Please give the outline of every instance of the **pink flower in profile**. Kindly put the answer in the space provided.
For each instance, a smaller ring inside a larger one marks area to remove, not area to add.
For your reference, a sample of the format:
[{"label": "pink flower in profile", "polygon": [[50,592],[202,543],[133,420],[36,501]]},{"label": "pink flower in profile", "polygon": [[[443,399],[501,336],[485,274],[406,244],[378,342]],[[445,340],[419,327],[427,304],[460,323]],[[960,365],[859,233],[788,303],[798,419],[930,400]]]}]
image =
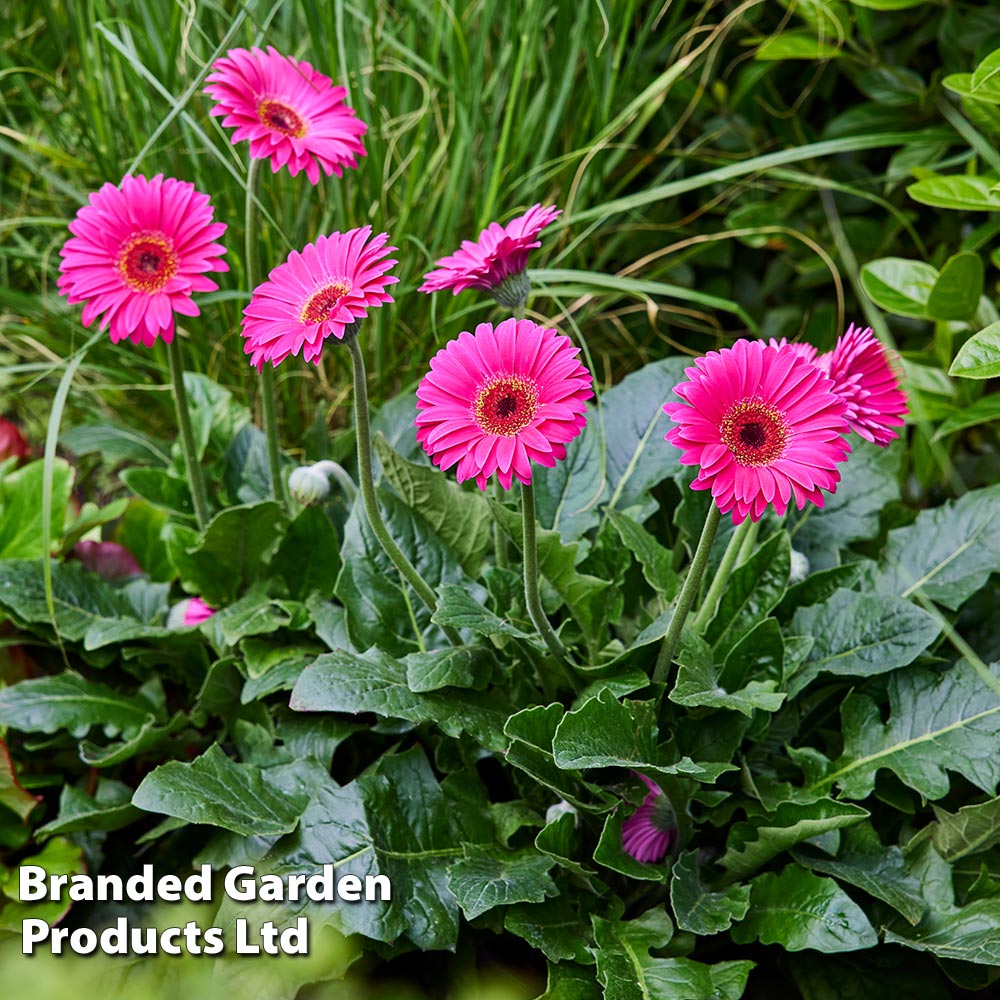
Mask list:
[{"label": "pink flower in profile", "polygon": [[833,351],[820,357],[816,362],[833,380],[834,390],[846,403],[845,417],[850,428],[868,441],[884,447],[898,435],[892,428],[904,425],[903,415],[908,413],[906,396],[899,385],[899,378],[892,366],[889,355],[870,328],[861,329],[852,324],[838,340]]},{"label": "pink flower in profile", "polygon": [[437,260],[437,268],[425,274],[425,280],[418,290],[429,293],[450,288],[455,295],[468,288],[478,288],[490,292],[500,304],[508,308],[517,308],[526,301],[529,287],[525,270],[530,250],[541,246],[538,236],[562,211],[552,206],[537,204],[505,226],[494,222],[481,232],[476,242],[465,240],[457,252]]},{"label": "pink flower in profile", "polygon": [[290,355],[302,354],[305,360],[318,364],[323,342],[331,336],[342,340],[354,322],[367,317],[367,309],[394,301],[384,290],[399,279],[385,274],[398,262],[386,256],[397,249],[385,245],[389,237],[383,232],[370,240],[371,226],[345,232],[335,232],[291,253],[286,262],[275,267],[267,280],[254,289],[251,301],[244,311],[243,332],[246,353],[252,355],[251,363],[260,369],[265,360],[276,365]]},{"label": "pink flower in profile", "polygon": [[633,772],[646,784],[648,792],[643,802],[630,817],[622,823],[622,846],[624,851],[642,863],[657,863],[664,858],[676,834],[675,818],[669,801],[657,784],[641,773]]},{"label": "pink flower in profile", "polygon": [[818,366],[806,360],[790,345],[775,347],[759,341],[739,340],[731,348],[710,352],[685,371],[688,379],[673,390],[685,402],[664,404],[664,410],[676,424],[665,438],[682,450],[681,464],[701,466],[692,489],[710,489],[717,506],[738,525],[748,517],[757,522],[771,502],[779,515],[784,514],[793,495],[799,510],[809,501],[823,507],[822,489],[833,493],[840,477],[836,467],[851,450],[844,436],[848,432],[843,399],[835,393],[833,384]]},{"label": "pink flower in profile", "polygon": [[109,541],[86,541],[77,542],[71,553],[72,557],[80,561],[86,568],[107,580],[116,581],[129,579],[144,574],[142,569],[131,552],[120,544]]},{"label": "pink flower in profile", "polygon": [[20,462],[26,460],[30,454],[30,447],[18,428],[14,423],[0,416],[0,462],[12,456]]},{"label": "pink flower in profile", "polygon": [[231,141],[249,140],[251,158],[270,159],[273,174],[286,164],[293,177],[303,170],[312,184],[318,184],[320,168],[328,175],[342,176],[344,166],[357,169],[357,157],[367,155],[361,140],[368,127],[344,101],[347,91],[306,62],[293,60],[269,46],[266,50],[234,48],[213,64],[205,91],[218,102],[209,113],[214,116],[224,116],[222,126],[235,128]]},{"label": "pink flower in profile", "polygon": [[566,456],[566,443],[578,435],[586,423],[586,402],[592,395],[590,374],[577,358],[579,351],[567,337],[529,321],[510,318],[497,325],[479,324],[474,335],[465,331],[437,352],[417,391],[417,439],[437,466],[445,470],[457,464],[458,482],[474,478],[482,490],[495,472],[503,488],[510,489],[514,477],[526,485],[531,483],[532,461],[550,468]]},{"label": "pink flower in profile", "polygon": [[214,242],[227,228],[224,223],[213,222],[213,209],[207,196],[195,190],[193,184],[159,175],[147,181],[142,174],[123,178],[120,188],[108,183],[93,194],[68,227],[73,235],[62,248],[58,288],[70,303],[86,302],[81,319],[85,328],[101,316],[100,330],[109,325],[113,343],[130,337],[133,343],[151,347],[158,337],[169,343],[174,337],[174,313],[196,317],[199,313],[191,293],[213,291],[219,286],[204,273],[227,271],[229,266],[220,259],[226,248]]},{"label": "pink flower in profile", "polygon": [[174,628],[197,625],[214,615],[216,611],[198,597],[186,599],[173,606],[168,614],[167,623],[167,628]]}]

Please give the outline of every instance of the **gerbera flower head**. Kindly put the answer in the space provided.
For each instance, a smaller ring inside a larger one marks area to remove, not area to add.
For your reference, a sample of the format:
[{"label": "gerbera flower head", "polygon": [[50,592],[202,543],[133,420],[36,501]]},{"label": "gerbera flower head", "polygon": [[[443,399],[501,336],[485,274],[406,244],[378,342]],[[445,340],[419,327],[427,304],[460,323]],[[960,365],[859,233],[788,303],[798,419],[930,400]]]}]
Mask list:
[{"label": "gerbera flower head", "polygon": [[84,540],[76,543],[71,553],[71,557],[77,559],[89,570],[109,581],[123,581],[142,575],[143,571],[130,550],[117,543],[109,541],[96,541]]},{"label": "gerbera flower head", "polygon": [[149,181],[142,175],[127,175],[118,188],[109,182],[90,196],[88,205],[83,206],[69,225],[71,235],[61,250],[59,290],[71,304],[85,302],[81,320],[85,327],[101,316],[100,330],[109,325],[113,343],[128,338],[137,344],[152,346],[158,337],[169,343],[174,336],[174,313],[195,317],[200,313],[191,296],[195,292],[213,291],[219,287],[205,272],[228,271],[228,265],[220,259],[226,248],[214,242],[227,228],[225,223],[213,222],[213,209],[207,195],[197,191],[191,183],[157,175]]},{"label": "gerbera flower head", "polygon": [[254,289],[251,301],[244,311],[242,332],[245,339],[245,353],[251,354],[251,363],[260,369],[265,360],[276,365],[290,355],[302,354],[305,360],[318,364],[323,342],[330,336],[343,340],[358,320],[368,317],[367,309],[394,301],[384,288],[398,281],[397,277],[385,274],[398,262],[387,256],[397,248],[386,246],[389,235],[382,233],[370,239],[371,226],[335,233],[319,238],[299,251],[292,251],[286,261],[273,269],[267,280]]},{"label": "gerbera flower head", "polygon": [[170,609],[166,623],[168,628],[174,628],[197,625],[211,617],[217,612],[203,600],[198,597],[186,599],[176,604]]},{"label": "gerbera flower head", "polygon": [[437,267],[424,275],[424,282],[418,290],[429,293],[450,288],[455,295],[468,288],[477,288],[489,291],[502,306],[513,309],[522,306],[528,297],[529,285],[525,270],[530,250],[541,246],[538,234],[562,212],[556,207],[537,204],[505,226],[494,222],[481,232],[477,241],[463,241],[460,250],[436,261]]},{"label": "gerbera flower head", "polygon": [[656,783],[641,773],[634,772],[647,786],[648,792],[643,802],[630,817],[622,823],[622,846],[624,851],[642,863],[657,863],[664,858],[676,834],[676,822],[670,802]]},{"label": "gerbera flower head", "polygon": [[787,347],[795,352],[804,359],[808,361],[815,361],[818,352],[816,346],[803,342],[789,342],[786,337],[776,338],[772,337],[766,342],[771,346],[777,348]]},{"label": "gerbera flower head", "polygon": [[12,422],[0,416],[0,462],[11,457],[15,457],[19,463],[27,459],[30,454],[30,447],[17,426]]},{"label": "gerbera flower head", "polygon": [[871,327],[862,329],[852,324],[838,340],[833,351],[820,357],[816,362],[833,380],[834,390],[846,403],[845,417],[850,428],[868,441],[884,447],[898,435],[892,428],[904,425],[903,415],[908,413],[906,398],[887,351],[874,335]]},{"label": "gerbera flower head", "polygon": [[579,351],[567,337],[529,321],[510,318],[494,327],[487,323],[478,325],[474,334],[465,331],[437,352],[417,391],[417,439],[437,466],[445,470],[456,465],[458,482],[474,478],[482,490],[495,472],[503,488],[510,489],[514,477],[530,486],[533,461],[550,468],[566,456],[566,443],[575,438],[586,424],[586,400],[592,396],[591,375],[577,358]]},{"label": "gerbera flower head", "polygon": [[836,467],[849,453],[845,404],[824,372],[789,345],[777,347],[758,341],[740,340],[732,347],[708,353],[684,372],[688,378],[673,390],[685,402],[664,404],[663,409],[677,425],[668,432],[665,438],[682,450],[681,464],[701,466],[691,488],[710,489],[717,506],[738,525],[748,517],[757,522],[771,502],[779,515],[783,514],[793,496],[799,510],[809,501],[823,507],[822,489],[833,492],[840,477]]},{"label": "gerbera flower head", "polygon": [[222,126],[235,128],[231,142],[250,140],[250,157],[270,160],[273,174],[286,165],[293,176],[304,170],[311,183],[317,184],[321,167],[327,176],[341,176],[344,167],[357,168],[357,157],[367,155],[361,140],[368,128],[344,102],[347,91],[306,62],[293,60],[269,46],[266,50],[234,48],[213,64],[205,91],[218,102],[209,114],[223,117]]}]

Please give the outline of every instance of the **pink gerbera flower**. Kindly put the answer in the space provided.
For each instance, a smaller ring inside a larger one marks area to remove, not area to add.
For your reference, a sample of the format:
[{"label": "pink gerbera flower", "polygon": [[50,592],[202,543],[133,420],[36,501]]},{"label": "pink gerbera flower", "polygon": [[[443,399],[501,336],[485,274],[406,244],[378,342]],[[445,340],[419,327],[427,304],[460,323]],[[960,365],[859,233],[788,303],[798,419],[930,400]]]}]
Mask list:
[{"label": "pink gerbera flower", "polygon": [[204,273],[229,270],[220,258],[227,250],[215,241],[227,228],[225,223],[213,222],[213,210],[207,195],[196,191],[193,184],[159,175],[150,180],[141,175],[124,177],[119,188],[107,182],[79,211],[68,227],[73,235],[63,246],[58,288],[71,304],[83,302],[82,325],[87,326],[101,316],[100,330],[109,324],[113,343],[129,337],[134,343],[152,347],[158,336],[169,343],[174,336],[174,313],[196,317],[199,313],[191,293],[213,291],[219,286]]},{"label": "pink gerbera flower", "polygon": [[530,250],[540,246],[538,234],[562,212],[554,207],[537,204],[505,226],[494,222],[481,232],[477,241],[464,241],[458,251],[437,261],[437,268],[424,275],[425,280],[418,290],[429,293],[450,288],[455,295],[468,288],[479,288],[490,292],[502,306],[513,309],[523,305],[527,298],[529,287],[525,270]]},{"label": "pink gerbera flower", "polygon": [[143,574],[142,569],[131,552],[120,544],[109,541],[77,541],[70,556],[78,560],[89,570],[108,580],[117,581],[130,579]]},{"label": "pink gerbera flower", "polygon": [[818,352],[816,347],[808,343],[802,342],[790,342],[784,337],[779,339],[771,337],[767,342],[771,346],[777,348],[787,347],[795,352],[804,359],[808,361],[815,361]]},{"label": "pink gerbera flower", "polygon": [[292,251],[286,262],[273,268],[268,279],[254,290],[251,301],[244,311],[242,335],[246,338],[245,353],[252,355],[251,363],[260,369],[265,360],[277,365],[288,356],[302,352],[304,359],[318,364],[323,342],[331,336],[341,340],[354,323],[367,316],[367,309],[394,301],[384,289],[399,280],[385,273],[398,262],[386,257],[397,248],[386,246],[388,235],[383,232],[370,240],[371,226],[361,228],[320,237],[301,251]]},{"label": "pink gerbera flower", "polygon": [[199,597],[186,599],[173,606],[168,614],[167,623],[167,628],[174,628],[197,625],[211,617],[217,612]]},{"label": "pink gerbera flower", "polygon": [[585,425],[585,401],[592,396],[590,372],[577,360],[578,351],[567,337],[529,321],[510,318],[497,325],[479,324],[474,335],[465,331],[436,354],[417,391],[417,439],[436,465],[445,470],[456,464],[459,483],[474,477],[482,490],[495,472],[503,488],[510,489],[514,477],[530,486],[533,462],[549,467],[566,456],[566,443],[576,437]]},{"label": "pink gerbera flower", "polygon": [[0,461],[14,456],[20,463],[30,456],[30,448],[27,442],[16,425],[7,419],[0,417]]},{"label": "pink gerbera flower", "polygon": [[776,347],[757,341],[742,340],[719,352],[710,352],[685,371],[689,379],[673,389],[684,403],[668,403],[662,408],[677,425],[665,437],[683,451],[681,463],[701,466],[691,488],[710,489],[720,511],[732,514],[734,524],[759,520],[770,502],[779,515],[784,514],[793,495],[799,510],[809,501],[823,507],[821,490],[834,491],[840,478],[836,466],[851,451],[846,439],[845,404],[830,380],[818,366],[804,359],[791,345]]},{"label": "pink gerbera flower", "polygon": [[820,357],[816,362],[833,380],[834,390],[846,403],[845,417],[850,428],[867,440],[884,447],[898,435],[891,427],[904,425],[903,415],[908,412],[905,394],[900,387],[898,375],[893,369],[888,353],[869,328],[861,329],[852,324],[839,339],[833,351]]},{"label": "pink gerbera flower", "polygon": [[304,169],[311,183],[318,184],[320,167],[328,175],[342,176],[343,167],[357,168],[357,157],[366,155],[361,139],[368,128],[344,102],[346,91],[306,62],[293,60],[270,47],[266,50],[234,48],[213,64],[205,91],[218,102],[209,114],[224,117],[223,127],[236,127],[231,141],[249,140],[251,158],[270,159],[273,174],[286,164],[293,177]]},{"label": "pink gerbera flower", "polygon": [[648,792],[642,804],[622,825],[622,846],[624,851],[642,863],[657,863],[664,858],[676,834],[675,818],[669,801],[657,784],[641,773],[634,772],[647,786]]}]

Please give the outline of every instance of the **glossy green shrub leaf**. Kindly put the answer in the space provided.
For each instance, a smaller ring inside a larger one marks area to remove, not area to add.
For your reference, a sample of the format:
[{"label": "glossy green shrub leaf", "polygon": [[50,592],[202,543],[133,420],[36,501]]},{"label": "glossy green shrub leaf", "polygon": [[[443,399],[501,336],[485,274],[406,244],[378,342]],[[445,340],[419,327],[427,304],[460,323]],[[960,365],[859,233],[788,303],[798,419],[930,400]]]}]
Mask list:
[{"label": "glossy green shrub leaf", "polygon": [[977,333],[962,345],[949,370],[949,374],[960,377],[976,379],[986,379],[1000,376],[1000,323],[994,323]]}]

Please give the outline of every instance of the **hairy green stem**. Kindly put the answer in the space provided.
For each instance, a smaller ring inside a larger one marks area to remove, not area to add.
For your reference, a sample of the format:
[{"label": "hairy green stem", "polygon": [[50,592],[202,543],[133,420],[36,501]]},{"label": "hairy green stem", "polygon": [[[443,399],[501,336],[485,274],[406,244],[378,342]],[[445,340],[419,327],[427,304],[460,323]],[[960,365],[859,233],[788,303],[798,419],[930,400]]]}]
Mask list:
[{"label": "hairy green stem", "polygon": [[176,333],[167,346],[172,387],[186,470],[190,486],[196,519],[200,529],[204,529],[209,520],[209,513],[206,488],[201,465],[198,459],[183,378],[183,369],[178,338]]},{"label": "hairy green stem", "polygon": [[653,683],[665,683],[679,643],[683,627],[699,589],[720,521],[721,514],[716,504],[711,502],[695,554],[674,608],[673,615],[659,652],[653,676]]},{"label": "hairy green stem", "polygon": [[728,584],[733,570],[748,538],[752,535],[756,535],[757,526],[750,518],[746,518],[733,532],[716,573],[703,602],[693,621],[693,628],[699,633],[703,632],[715,613],[720,597]]},{"label": "hairy green stem", "polygon": [[566,652],[562,644],[552,628],[542,608],[538,586],[538,564],[536,526],[536,514],[533,487],[523,483],[521,487],[522,505],[522,552],[523,572],[526,606],[531,620],[556,660],[570,678]]},{"label": "hairy green stem", "polygon": [[[372,455],[366,373],[364,359],[357,334],[346,337],[351,354],[353,373],[354,407],[359,483],[364,509],[373,532],[386,554],[413,589],[427,608],[433,613],[437,605],[436,596],[433,590],[393,540],[381,516],[376,497],[372,469]],[[457,633],[449,627],[443,627],[452,643],[459,644],[461,640]]]},{"label": "hairy green stem", "polygon": [[[287,505],[287,495],[281,472],[280,441],[276,405],[276,391],[273,366],[265,361],[260,368],[259,381],[272,495],[283,504]],[[260,280],[261,273],[259,251],[259,214],[255,206],[259,160],[251,158],[248,170],[246,184],[245,225],[245,262],[248,290],[251,295]]]}]

